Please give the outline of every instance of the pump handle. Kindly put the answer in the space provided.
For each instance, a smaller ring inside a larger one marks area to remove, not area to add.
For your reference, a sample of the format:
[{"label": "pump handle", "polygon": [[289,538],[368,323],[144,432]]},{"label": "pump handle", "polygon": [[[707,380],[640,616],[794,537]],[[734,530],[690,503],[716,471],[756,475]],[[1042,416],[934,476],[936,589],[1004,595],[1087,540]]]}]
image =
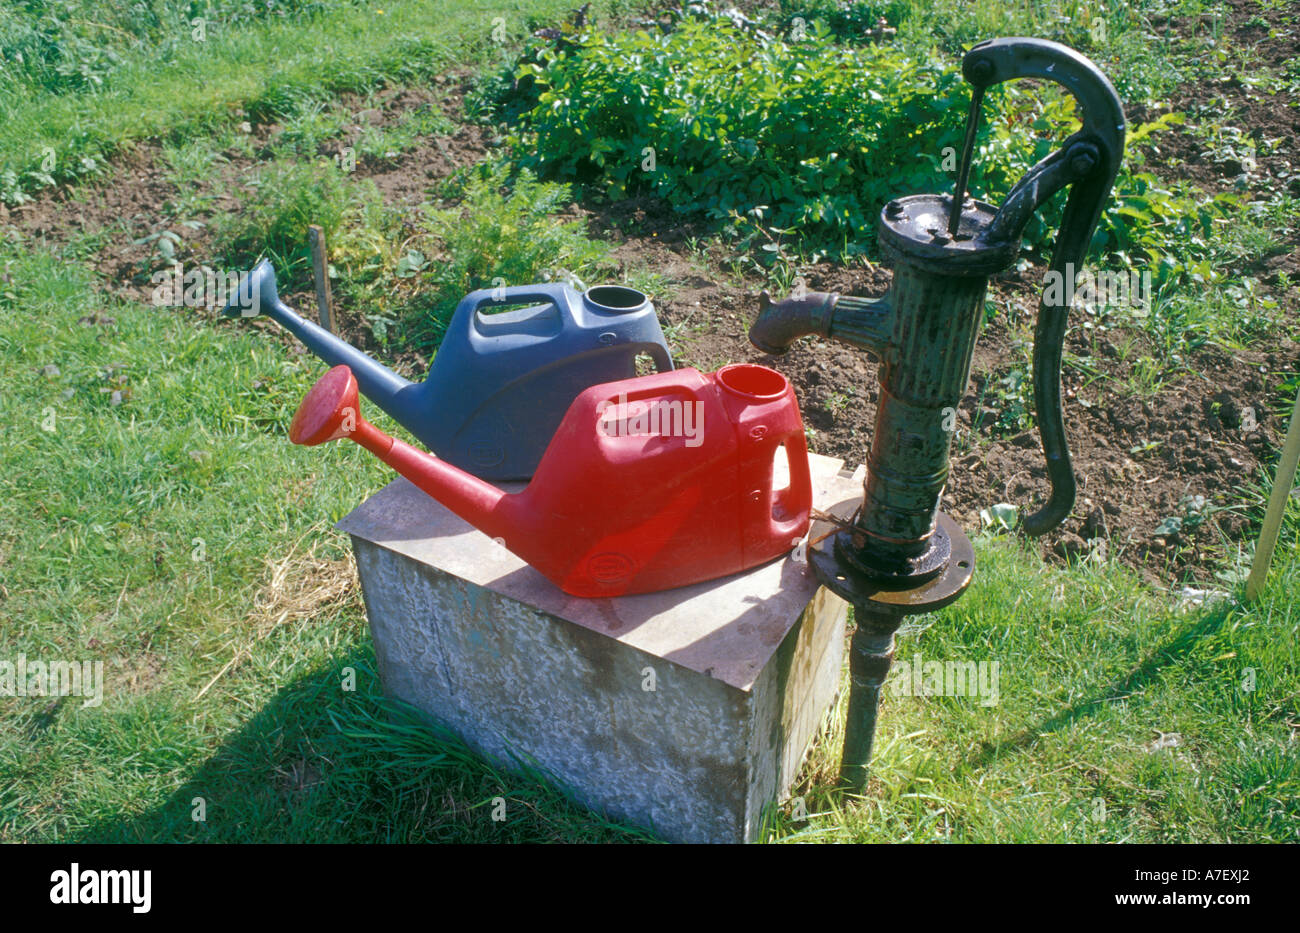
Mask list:
[{"label": "pump handle", "polygon": [[[1071,187],[1048,269],[1070,283],[1069,267],[1077,268],[1084,258],[1119,169],[1125,139],[1125,120],[1119,96],[1107,78],[1090,60],[1067,46],[1040,38],[1008,37],[990,40],[974,46],[963,59],[963,75],[974,87],[968,130],[975,125],[984,89],[996,83],[1026,77],[1055,81],[1075,96],[1082,125],[1060,148],[1033,167],[1009,192],[986,233],[989,242],[1019,240],[1032,214],[1062,188]],[[1022,522],[1025,533],[1036,536],[1057,527],[1069,514],[1075,501],[1076,485],[1062,414],[1060,383],[1062,352],[1072,295],[1061,289],[1045,289],[1038,311],[1034,342],[1033,371],[1035,403],[1051,492],[1045,505]],[[968,178],[971,146],[965,147],[959,178]],[[958,189],[953,200],[960,203],[966,193]],[[1052,293],[1062,293],[1059,301],[1051,300]]]}]

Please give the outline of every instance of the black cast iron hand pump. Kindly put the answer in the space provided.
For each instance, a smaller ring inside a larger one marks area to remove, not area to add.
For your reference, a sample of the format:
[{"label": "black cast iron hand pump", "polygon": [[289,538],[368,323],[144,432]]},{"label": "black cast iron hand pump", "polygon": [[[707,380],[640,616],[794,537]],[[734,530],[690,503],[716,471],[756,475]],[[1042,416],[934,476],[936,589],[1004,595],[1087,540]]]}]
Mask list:
[{"label": "black cast iron hand pump", "polygon": [[[773,303],[765,292],[749,338],[762,351],[780,355],[800,336],[818,334],[865,349],[880,359],[880,392],[862,503],[848,527],[810,551],[810,561],[823,584],[854,605],[857,627],[851,650],[852,689],[842,769],[843,782],[854,789],[865,785],[879,694],[893,658],[894,635],[904,615],[933,611],[954,601],[969,584],[975,563],[969,539],[938,506],[948,475],[953,416],[966,388],[989,276],[1016,263],[1024,228],[1037,209],[1065,187],[1070,189],[1049,270],[1073,282],[1119,169],[1126,129],[1120,101],[1109,81],[1090,60],[1062,44],[1033,38],[1000,38],[976,45],[963,59],[963,76],[974,86],[955,195],[916,194],[891,201],[880,214],[878,242],[895,269],[889,293],[877,299],[810,292]],[[1075,96],[1082,125],[1060,148],[1033,167],[1008,193],[999,209],[965,195],[984,89],[994,84],[1024,76],[1058,82]],[[1069,289],[1046,289],[1039,305],[1033,355],[1034,397],[1051,490],[1045,505],[1022,522],[1025,531],[1036,536],[1059,525],[1072,510],[1076,489],[1061,409],[1060,368],[1070,300]]]}]

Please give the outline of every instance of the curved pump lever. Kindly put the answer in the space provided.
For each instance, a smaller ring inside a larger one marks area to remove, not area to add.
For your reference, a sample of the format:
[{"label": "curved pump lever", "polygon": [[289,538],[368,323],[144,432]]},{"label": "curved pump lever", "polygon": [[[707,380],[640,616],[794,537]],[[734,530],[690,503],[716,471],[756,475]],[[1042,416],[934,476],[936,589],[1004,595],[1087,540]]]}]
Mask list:
[{"label": "curved pump lever", "polygon": [[[1046,40],[1016,37],[995,39],[974,46],[963,60],[963,74],[974,87],[952,216],[958,218],[965,192],[983,91],[994,84],[1019,78],[1037,78],[1057,82],[1076,98],[1082,126],[1059,149],[1035,165],[1008,193],[984,235],[987,243],[1012,242],[1018,245],[1024,228],[1035,211],[1065,186],[1071,187],[1049,266],[1049,277],[1073,283],[1118,172],[1125,139],[1125,120],[1118,95],[1104,74],[1088,59],[1064,45]],[[1036,323],[1033,362],[1035,403],[1051,492],[1043,508],[1024,519],[1022,528],[1030,535],[1042,534],[1063,522],[1074,505],[1076,486],[1061,407],[1060,375],[1063,347],[1073,287],[1044,289]]]}]

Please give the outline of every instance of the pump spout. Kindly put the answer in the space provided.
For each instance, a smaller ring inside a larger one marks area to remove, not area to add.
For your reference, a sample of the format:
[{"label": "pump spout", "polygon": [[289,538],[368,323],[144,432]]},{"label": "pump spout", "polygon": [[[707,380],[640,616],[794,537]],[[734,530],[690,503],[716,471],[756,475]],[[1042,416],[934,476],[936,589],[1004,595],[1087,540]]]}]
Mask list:
[{"label": "pump spout", "polygon": [[764,352],[774,355],[783,355],[798,338],[809,335],[829,336],[832,317],[838,295],[819,292],[804,292],[775,303],[765,289],[760,296],[760,311],[749,331],[749,339],[753,345]]},{"label": "pump spout", "polygon": [[798,338],[814,334],[827,337],[865,349],[879,357],[888,345],[894,324],[889,295],[879,298],[863,298],[830,293],[801,291],[782,301],[773,302],[765,289],[760,296],[760,311],[748,333],[751,343],[761,351],[774,355],[783,355]]},{"label": "pump spout", "polygon": [[404,424],[419,408],[419,386],[403,378],[316,324],[303,318],[279,299],[274,268],[265,258],[247,276],[221,313],[227,317],[250,317],[263,314],[271,318],[293,334],[311,351],[332,366],[346,365],[351,371],[361,391],[395,419]]},{"label": "pump spout", "polygon": [[367,449],[460,517],[491,537],[499,539],[526,560],[530,558],[526,532],[531,523],[521,494],[512,495],[438,458],[423,452],[380,431],[361,415],[358,396],[358,381],[347,365],[339,365],[330,369],[313,387],[301,403],[290,426],[289,435],[294,444],[313,446],[336,439],[348,438]]}]

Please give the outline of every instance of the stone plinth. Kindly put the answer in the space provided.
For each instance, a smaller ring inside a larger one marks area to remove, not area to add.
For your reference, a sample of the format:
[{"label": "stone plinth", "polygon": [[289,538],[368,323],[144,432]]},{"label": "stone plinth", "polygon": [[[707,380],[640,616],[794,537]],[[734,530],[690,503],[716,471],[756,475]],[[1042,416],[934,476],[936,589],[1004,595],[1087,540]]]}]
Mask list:
[{"label": "stone plinth", "polygon": [[[760,833],[763,808],[785,795],[839,685],[847,605],[817,585],[806,562],[788,557],[728,578],[663,592],[610,599],[571,598],[509,552],[399,477],[338,523],[352,537],[384,690],[456,733],[479,753],[499,763],[525,762],[551,775],[582,804],[675,841],[732,842],[751,841]],[[845,474],[840,461],[814,455],[811,459],[815,506],[844,515],[861,496],[861,474]]]}]

